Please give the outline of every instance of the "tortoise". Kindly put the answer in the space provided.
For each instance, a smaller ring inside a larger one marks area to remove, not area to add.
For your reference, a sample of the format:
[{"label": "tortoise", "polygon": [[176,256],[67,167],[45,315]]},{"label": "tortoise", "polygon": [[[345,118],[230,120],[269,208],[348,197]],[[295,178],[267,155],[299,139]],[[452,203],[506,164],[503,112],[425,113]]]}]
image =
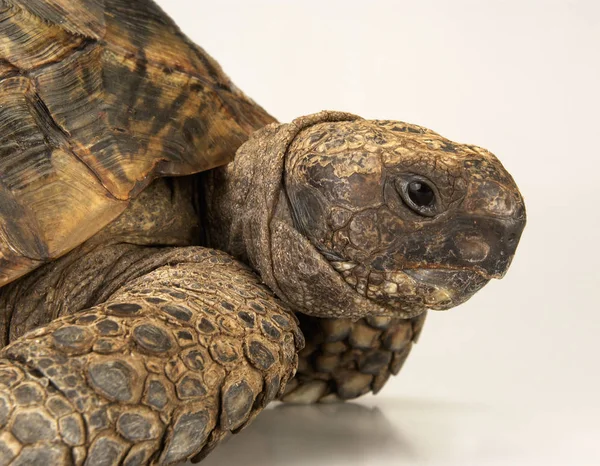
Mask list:
[{"label": "tortoise", "polygon": [[348,113],[326,111],[281,124],[240,91],[206,52],[190,41],[152,0],[0,0],[0,373],[0,465],[171,464],[204,458],[223,438],[244,428],[271,401],[307,403],[347,400],[381,390],[391,374],[397,374],[420,333],[427,309],[445,310],[463,303],[493,278],[501,278],[509,267],[525,224],[524,202],[514,181],[495,156],[480,147],[453,142],[428,129],[404,122],[364,119]]}]

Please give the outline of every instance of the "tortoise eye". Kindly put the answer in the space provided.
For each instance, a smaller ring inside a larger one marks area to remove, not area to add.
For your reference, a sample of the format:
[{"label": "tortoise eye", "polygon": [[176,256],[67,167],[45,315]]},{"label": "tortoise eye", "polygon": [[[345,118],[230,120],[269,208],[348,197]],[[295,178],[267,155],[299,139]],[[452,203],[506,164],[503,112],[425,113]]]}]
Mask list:
[{"label": "tortoise eye", "polygon": [[435,195],[431,187],[425,183],[420,181],[413,181],[408,184],[407,192],[410,199],[417,207],[422,208],[430,207],[434,203],[435,199]]},{"label": "tortoise eye", "polygon": [[430,217],[435,215],[437,212],[436,197],[436,193],[430,182],[429,182],[421,177],[415,176],[406,179],[400,180],[399,192],[405,204],[412,210],[421,215]]}]

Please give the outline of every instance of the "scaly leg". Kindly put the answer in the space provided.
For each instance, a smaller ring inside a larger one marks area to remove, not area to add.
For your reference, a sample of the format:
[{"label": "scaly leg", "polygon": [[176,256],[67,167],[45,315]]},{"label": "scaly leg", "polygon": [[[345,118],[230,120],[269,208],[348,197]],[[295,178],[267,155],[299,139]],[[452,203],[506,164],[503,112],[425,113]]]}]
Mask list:
[{"label": "scaly leg", "polygon": [[419,335],[425,319],[425,313],[420,316],[409,320],[383,317],[370,317],[354,322],[348,319],[324,319],[306,316],[299,316],[301,328],[306,339],[306,346],[299,354],[299,363],[297,375],[288,385],[282,401],[293,403],[311,403],[354,399],[371,391],[375,394],[379,392],[392,374],[397,375]]},{"label": "scaly leg", "polygon": [[223,253],[200,248],[182,248],[175,264],[166,264],[128,283],[113,294],[105,303],[52,322],[19,338],[0,352],[0,465],[112,465],[174,464],[189,459],[201,460],[225,436],[242,428],[268,403],[281,393],[297,366],[297,351],[304,344],[295,318],[280,305],[247,268]]}]

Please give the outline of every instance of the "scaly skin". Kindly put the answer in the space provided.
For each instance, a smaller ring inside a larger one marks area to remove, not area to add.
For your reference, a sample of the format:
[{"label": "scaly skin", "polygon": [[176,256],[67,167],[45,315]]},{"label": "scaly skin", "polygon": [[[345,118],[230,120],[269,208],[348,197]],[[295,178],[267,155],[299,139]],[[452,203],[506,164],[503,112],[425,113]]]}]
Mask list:
[{"label": "scaly skin", "polygon": [[[427,129],[401,122],[364,120],[357,116],[338,112],[324,112],[296,119],[291,124],[271,125],[259,131],[239,149],[233,163],[205,174],[203,185],[208,214],[205,224],[209,245],[228,252],[251,265],[275,293],[295,312],[321,317],[359,318],[367,316],[414,317],[429,309],[448,309],[466,301],[492,278],[500,278],[506,271],[513,257],[525,223],[525,210],[522,198],[512,178],[493,154],[479,147],[452,142]],[[435,194],[432,215],[421,215],[411,208],[402,190],[406,181],[412,178],[428,183]]]},{"label": "scaly skin", "polygon": [[[353,249],[337,249],[318,233],[323,216],[302,218],[307,198],[293,192],[301,185],[312,186],[316,178],[292,179],[307,172],[283,168],[289,160],[323,167],[340,159],[337,142],[323,151],[307,151],[298,142],[311,140],[310,132],[317,129],[319,138],[344,136],[349,144],[357,140],[373,148],[344,155],[362,170],[372,153],[379,159],[394,154],[399,165],[410,163],[411,153],[444,160],[437,146],[426,156],[415,148],[415,140],[431,145],[432,133],[389,133],[387,140],[379,136],[380,122],[365,122],[352,115],[329,112],[302,118],[289,125],[272,125],[259,132],[239,150],[234,163],[198,179],[155,182],[115,223],[67,256],[2,289],[0,300],[8,310],[5,333],[14,340],[0,355],[8,361],[4,372],[6,421],[0,432],[3,448],[15,463],[93,464],[101,459],[115,465],[135,456],[139,464],[167,464],[205,456],[224,436],[249,422],[268,401],[278,396],[286,401],[300,403],[354,398],[370,391],[379,391],[391,373],[397,372],[416,338],[431,296],[441,289],[454,305],[468,299],[490,275],[506,270],[524,223],[523,203],[509,176],[489,152],[455,146],[453,158],[468,161],[457,169],[466,171],[462,197],[437,216],[421,220],[405,206],[397,204],[395,225],[389,222],[360,222],[359,237],[382,228],[396,230],[395,240],[370,249],[368,242],[352,242]],[[383,262],[392,276],[435,269],[418,278],[419,286],[398,287],[386,296],[387,286],[372,295],[348,279],[347,270],[371,270],[383,253],[398,262]],[[222,252],[185,247],[200,237],[250,265],[281,301],[265,293],[257,278]],[[154,377],[165,386],[166,413],[156,414],[143,400]],[[355,171],[347,166],[348,174],[320,184],[324,197],[335,200]],[[301,326],[309,340],[297,378],[285,393],[284,386],[294,373],[303,339],[291,312],[304,315]],[[414,251],[403,255],[404,238],[415,238],[416,231],[425,245],[417,265]],[[41,409],[48,398],[69,402],[72,411],[56,414]],[[375,196],[359,196],[349,208],[359,217]],[[188,340],[191,349],[207,357],[202,367],[185,362]],[[96,320],[112,319],[115,334],[101,335],[95,330]],[[436,180],[436,191],[443,193],[449,182],[455,194],[458,183],[444,175]],[[366,188],[377,182],[385,193],[380,177],[361,178]],[[65,428],[84,430],[59,432],[62,415],[70,416]],[[23,390],[13,381],[15,375],[27,379]],[[440,169],[435,166],[426,176],[433,179]],[[204,205],[199,207],[194,193],[197,188]],[[487,252],[474,261],[473,250]],[[262,313],[264,307],[272,307],[267,320]],[[406,154],[389,149],[408,146]],[[155,247],[164,244],[179,246],[169,249]],[[327,134],[322,134],[324,123],[330,124]],[[240,293],[239,281],[248,286]],[[353,262],[350,269],[338,265]],[[471,215],[476,222],[464,222]],[[20,391],[28,393],[19,401]],[[363,318],[352,324],[348,319]]]},{"label": "scaly skin", "polygon": [[173,464],[193,458],[201,459],[225,436],[242,428],[267,404],[281,393],[296,370],[297,352],[304,343],[293,316],[280,306],[247,268],[222,253],[199,248],[179,248],[169,255],[165,265],[127,284],[102,304],[58,320],[27,334],[0,352],[0,461],[1,465],[120,464]]},{"label": "scaly skin", "polygon": [[[204,457],[225,436],[242,428],[274,397],[300,403],[349,399],[381,388],[391,373],[397,373],[418,335],[427,309],[447,309],[466,301],[489,281],[506,273],[525,223],[524,203],[512,178],[491,153],[475,146],[454,143],[425,128],[394,121],[368,121],[347,113],[324,112],[281,125],[234,87],[213,59],[189,41],[151,0],[0,0],[0,287],[0,344],[11,343],[0,352],[0,464],[116,464],[168,464]],[[161,176],[188,175],[230,162],[199,177],[152,180]],[[295,371],[304,336],[308,339],[297,378],[285,387]]]},{"label": "scaly skin", "polygon": [[[455,143],[425,128],[401,122],[364,120],[351,114],[324,112],[298,119],[287,125],[272,125],[256,133],[238,152],[232,164],[205,174],[203,184],[207,215],[204,225],[209,244],[247,262],[294,312],[314,317],[300,318],[307,342],[298,375],[284,400],[302,403],[334,398],[351,399],[370,391],[378,392],[391,373],[395,373],[418,332],[411,329],[410,320],[414,319],[420,331],[426,308],[447,309],[467,300],[493,277],[499,278],[509,266],[525,223],[524,203],[513,180],[492,153],[475,146]],[[435,189],[437,203],[434,215],[422,216],[409,207],[401,190],[404,179],[416,176],[427,180]],[[346,320],[367,317],[355,323]]]},{"label": "scaly skin", "polygon": [[391,375],[397,375],[402,367],[422,329],[426,313],[411,319],[396,319],[389,317],[370,317],[358,320],[317,318],[299,315],[300,327],[307,339],[305,348],[300,351],[298,370],[295,378],[289,382],[281,401],[299,404],[344,401],[362,396],[369,392],[376,394],[381,390]]}]

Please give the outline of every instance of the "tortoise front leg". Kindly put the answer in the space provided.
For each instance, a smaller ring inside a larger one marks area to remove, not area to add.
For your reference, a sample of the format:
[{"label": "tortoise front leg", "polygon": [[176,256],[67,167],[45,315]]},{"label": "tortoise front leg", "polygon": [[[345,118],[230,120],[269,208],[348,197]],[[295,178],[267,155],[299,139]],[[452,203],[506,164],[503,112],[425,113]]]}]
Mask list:
[{"label": "tortoise front leg", "polygon": [[306,340],[306,346],[299,354],[299,364],[296,376],[288,385],[282,401],[302,404],[353,399],[370,392],[377,394],[383,387],[391,375],[397,375],[418,338],[424,322],[425,314],[412,319],[402,319],[383,317],[368,317],[354,322],[348,319],[328,319],[300,315],[300,325]]},{"label": "tortoise front leg", "polygon": [[114,294],[107,302],[71,316],[63,317],[18,339],[0,352],[0,465],[111,465],[173,464],[190,459],[201,459],[227,434],[240,430],[268,403],[279,395],[295,372],[298,350],[303,343],[294,317],[282,307],[247,268],[220,252],[199,248],[183,248],[180,253],[185,259],[174,265],[165,265],[129,283]]}]

